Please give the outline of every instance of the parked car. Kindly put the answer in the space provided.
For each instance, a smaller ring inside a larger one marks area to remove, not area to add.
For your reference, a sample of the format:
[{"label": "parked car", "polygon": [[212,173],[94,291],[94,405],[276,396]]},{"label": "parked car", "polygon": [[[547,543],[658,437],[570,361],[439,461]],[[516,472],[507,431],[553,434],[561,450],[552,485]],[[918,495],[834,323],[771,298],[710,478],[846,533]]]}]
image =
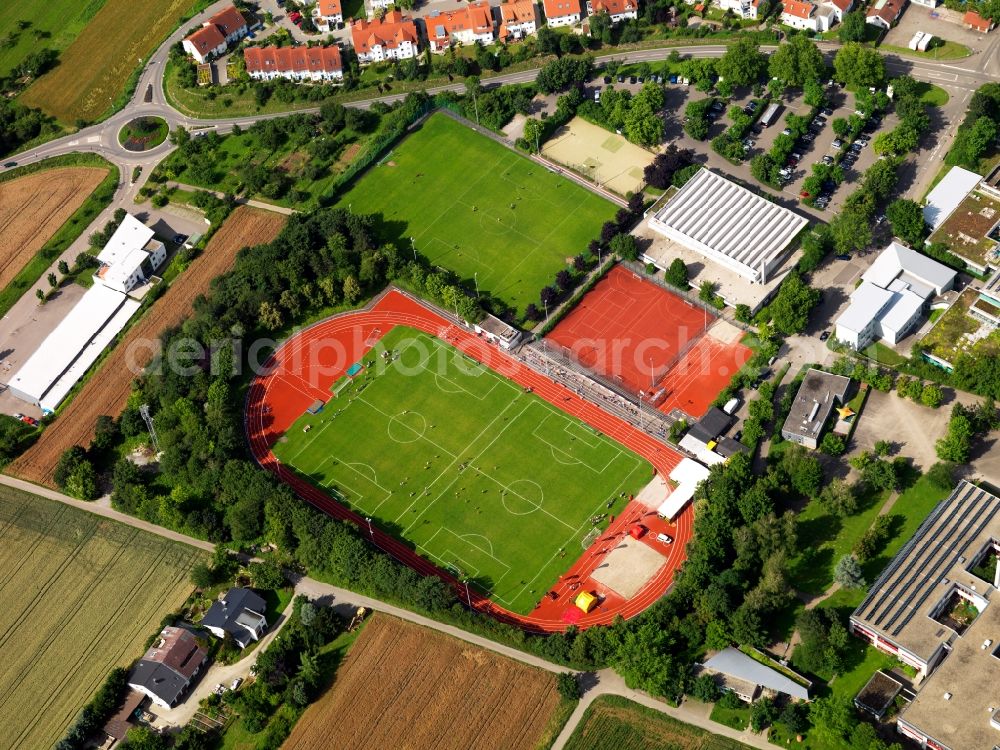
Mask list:
[{"label": "parked car", "polygon": [[232,681],[230,689],[235,691],[242,685],[243,681],[243,677],[237,677]]},{"label": "parked car", "polygon": [[600,102],[601,96],[601,91],[599,88],[594,90],[594,101],[598,103]]},{"label": "parked car", "polygon": [[826,330],[821,333],[819,337],[821,341],[825,341],[829,338],[830,334],[830,330]]},{"label": "parked car", "polygon": [[839,260],[846,261],[850,261],[852,257],[848,254],[837,254],[835,257]]},{"label": "parked car", "polygon": [[733,415],[738,408],[741,402],[738,397],[732,397],[723,407],[723,411],[730,416]]},{"label": "parked car", "polygon": [[187,240],[189,236],[182,234],[178,233],[173,236],[172,240],[175,244],[179,245],[183,245]]},{"label": "parked car", "polygon": [[815,139],[815,134],[811,133],[807,133],[802,136],[802,140],[806,143],[812,143]]},{"label": "parked car", "polygon": [[822,157],[822,162],[827,165],[832,165],[834,162],[834,158],[830,155],[827,154]]},{"label": "parked car", "polygon": [[678,78],[676,75],[673,75],[669,76],[669,81],[671,84],[675,84],[678,82]]},{"label": "parked car", "polygon": [[663,533],[658,533],[656,537],[657,541],[666,544],[672,544],[674,540],[670,535]]},{"label": "parked car", "polygon": [[606,85],[611,84],[613,80],[611,76],[604,76],[603,79],[603,83]]},{"label": "parked car", "polygon": [[790,136],[794,133],[793,132],[790,128],[786,127],[782,132],[782,135]]},{"label": "parked car", "polygon": [[16,161],[10,161],[3,164],[4,168],[10,168],[18,166]]},{"label": "parked car", "polygon": [[835,138],[831,145],[831,147],[835,149],[839,149],[843,147],[844,143],[840,138]]},{"label": "parked car", "polygon": [[833,110],[829,108],[824,108],[820,111],[824,116],[828,117],[833,115]]},{"label": "parked car", "polygon": [[296,23],[301,19],[302,15],[298,11],[294,11],[288,14],[288,18],[291,22]]},{"label": "parked car", "polygon": [[622,83],[625,81],[625,77],[622,73],[617,76],[617,81],[618,83]]},{"label": "parked car", "polygon": [[635,84],[637,83],[637,79],[636,76],[630,76],[629,79],[629,83],[631,84]]}]

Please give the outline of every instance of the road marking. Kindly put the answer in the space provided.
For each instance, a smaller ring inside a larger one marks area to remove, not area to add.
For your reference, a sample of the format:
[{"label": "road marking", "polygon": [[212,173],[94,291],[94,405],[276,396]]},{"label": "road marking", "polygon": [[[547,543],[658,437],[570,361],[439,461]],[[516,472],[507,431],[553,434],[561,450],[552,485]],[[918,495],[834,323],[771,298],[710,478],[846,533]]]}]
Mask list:
[{"label": "road marking", "polygon": [[90,136],[85,140],[89,143],[95,143],[100,141],[100,136]]}]

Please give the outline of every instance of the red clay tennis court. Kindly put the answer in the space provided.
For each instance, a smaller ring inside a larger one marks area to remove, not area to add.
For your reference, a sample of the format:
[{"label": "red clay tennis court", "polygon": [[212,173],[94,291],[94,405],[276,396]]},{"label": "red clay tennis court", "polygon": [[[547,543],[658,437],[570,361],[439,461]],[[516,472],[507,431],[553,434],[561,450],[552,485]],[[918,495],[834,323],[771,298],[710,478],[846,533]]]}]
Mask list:
[{"label": "red clay tennis court", "polygon": [[720,323],[727,329],[722,340],[712,335],[719,318],[622,266],[615,266],[545,338],[558,350],[636,395],[658,393],[657,406],[666,413],[678,408],[695,418],[702,416],[717,395],[752,353],[733,336],[728,323]]}]

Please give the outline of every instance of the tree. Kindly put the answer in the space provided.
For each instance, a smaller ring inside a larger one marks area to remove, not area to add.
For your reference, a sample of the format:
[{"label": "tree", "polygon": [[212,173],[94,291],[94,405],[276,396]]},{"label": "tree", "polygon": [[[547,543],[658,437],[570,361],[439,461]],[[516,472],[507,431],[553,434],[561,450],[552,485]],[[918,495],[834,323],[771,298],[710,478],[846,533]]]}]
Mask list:
[{"label": "tree", "polygon": [[686,291],[689,287],[688,273],[686,264],[679,258],[675,258],[665,272],[665,279],[668,283],[677,288]]},{"label": "tree", "polygon": [[801,495],[805,497],[813,497],[819,493],[823,480],[823,471],[821,463],[803,447],[796,445],[791,447],[782,454],[781,465],[787,474],[792,487]]},{"label": "tree", "polygon": [[737,86],[748,86],[757,82],[763,75],[767,69],[768,64],[767,57],[760,51],[759,46],[749,37],[742,36],[737,38],[736,42],[729,45],[725,54],[718,60],[716,69],[719,75]]},{"label": "tree", "polygon": [[936,452],[939,459],[958,464],[967,463],[971,452],[971,443],[974,432],[970,419],[964,413],[953,413],[948,425],[947,434],[936,442]]},{"label": "tree", "polygon": [[199,588],[208,588],[216,583],[214,570],[208,565],[204,563],[198,563],[191,569],[190,578],[192,583]]},{"label": "tree", "polygon": [[810,726],[808,717],[809,711],[807,706],[800,702],[789,702],[782,711],[778,720],[782,724],[794,735],[803,734]]},{"label": "tree", "polygon": [[798,273],[791,272],[782,284],[778,293],[768,309],[771,315],[774,328],[786,335],[792,335],[804,331],[808,323],[810,311],[818,304],[820,297],[819,291],[809,286]]},{"label": "tree", "polygon": [[529,150],[537,153],[540,149],[540,141],[544,133],[544,126],[541,121],[534,118],[528,118],[525,122],[523,137],[529,146]]},{"label": "tree", "polygon": [[836,564],[834,577],[835,581],[845,588],[852,589],[858,589],[865,588],[866,583],[859,564],[856,558],[852,555],[848,554],[841,557]]},{"label": "tree", "polygon": [[127,732],[126,737],[122,747],[128,750],[166,750],[170,746],[166,734],[162,735],[155,731],[150,726],[140,725],[130,728]]},{"label": "tree", "polygon": [[779,713],[777,707],[773,698],[767,697],[762,697],[751,705],[750,714],[750,722],[752,731],[759,733],[772,724],[777,718]]},{"label": "tree", "polygon": [[847,13],[844,17],[838,32],[839,38],[842,43],[855,42],[863,42],[865,38],[867,28],[866,19],[864,11],[857,10]]},{"label": "tree", "polygon": [[865,47],[856,42],[848,42],[843,45],[834,58],[834,68],[837,78],[849,86],[859,86],[868,87],[881,85],[885,79],[886,75],[884,60],[877,50]]},{"label": "tree", "polygon": [[839,517],[849,516],[857,511],[857,499],[854,489],[850,483],[843,479],[838,478],[833,480],[823,488],[819,496],[819,501],[828,512]]},{"label": "tree", "polygon": [[45,294],[43,290],[39,288],[40,289],[36,289],[36,296],[38,300],[43,301],[44,301],[45,297]]},{"label": "tree", "polygon": [[582,695],[582,691],[577,676],[573,673],[569,672],[561,673],[557,676],[557,688],[559,693],[564,699],[573,701],[579,700]]},{"label": "tree", "polygon": [[768,64],[768,68],[770,75],[783,81],[789,86],[802,87],[808,82],[816,83],[824,75],[825,65],[822,55],[816,45],[806,37],[797,35],[790,38],[788,42],[781,45],[770,57]]},{"label": "tree", "polygon": [[915,201],[908,199],[897,199],[888,205],[886,209],[886,216],[892,227],[894,234],[912,246],[918,247],[923,244],[927,229],[922,209]]},{"label": "tree", "polygon": [[59,273],[63,275],[67,275],[70,271],[68,263],[64,260],[60,260],[57,266]]},{"label": "tree", "polygon": [[919,400],[922,404],[931,408],[937,408],[941,405],[943,398],[943,394],[940,387],[932,383],[928,383],[924,387]]},{"label": "tree", "polygon": [[864,211],[851,207],[846,207],[829,224],[831,238],[835,249],[838,253],[847,254],[863,249],[871,243],[872,238],[869,220],[867,215]]},{"label": "tree", "polygon": [[284,587],[286,584],[284,573],[280,564],[272,559],[268,558],[259,562],[253,562],[248,565],[248,572],[255,588],[267,590],[269,589],[274,590]]},{"label": "tree", "polygon": [[842,437],[831,432],[827,432],[824,436],[820,444],[820,450],[824,453],[831,456],[841,456],[846,450],[846,446]]},{"label": "tree", "polygon": [[719,699],[721,691],[714,677],[709,674],[703,674],[693,681],[689,695],[694,698],[704,703],[713,703]]},{"label": "tree", "polygon": [[716,283],[710,280],[704,280],[699,287],[699,299],[704,302],[711,303],[715,301],[717,287]]},{"label": "tree", "polygon": [[613,237],[609,244],[609,248],[611,252],[626,260],[636,260],[638,257],[638,247],[634,236],[624,233],[620,233]]}]

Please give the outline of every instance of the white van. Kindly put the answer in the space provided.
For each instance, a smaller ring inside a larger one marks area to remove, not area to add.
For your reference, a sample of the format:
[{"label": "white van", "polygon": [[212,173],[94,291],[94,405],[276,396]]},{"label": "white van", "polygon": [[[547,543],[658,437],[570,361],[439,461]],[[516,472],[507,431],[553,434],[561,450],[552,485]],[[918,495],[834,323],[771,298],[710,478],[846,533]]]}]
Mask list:
[{"label": "white van", "polygon": [[740,405],[740,399],[737,397],[732,397],[723,407],[723,411],[728,415],[732,416]]}]

